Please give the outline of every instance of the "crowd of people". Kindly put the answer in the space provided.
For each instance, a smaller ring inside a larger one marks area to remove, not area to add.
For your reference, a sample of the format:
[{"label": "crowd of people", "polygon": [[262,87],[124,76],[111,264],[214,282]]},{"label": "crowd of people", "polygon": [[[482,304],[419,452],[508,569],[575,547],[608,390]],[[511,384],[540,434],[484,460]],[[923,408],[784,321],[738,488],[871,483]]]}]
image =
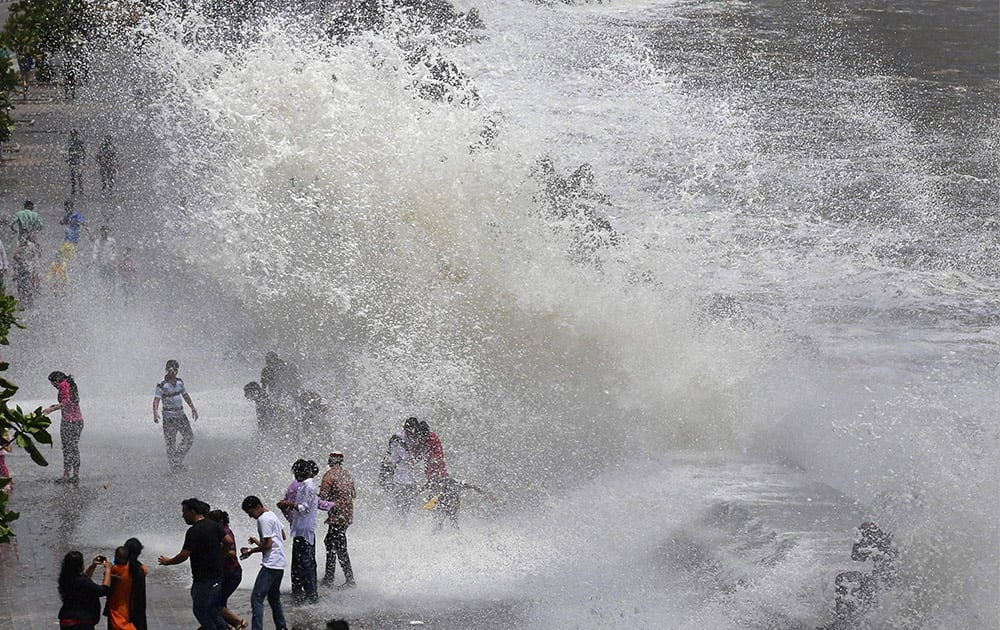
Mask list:
[{"label": "crowd of people", "polygon": [[[257,535],[248,538],[248,545],[238,548],[226,512],[195,498],[182,501],[182,516],[189,527],[180,552],[172,556],[160,556],[159,565],[168,566],[190,561],[192,574],[192,611],[203,629],[263,628],[265,602],[269,605],[275,628],[287,628],[279,587],[286,569],[290,569],[292,601],[297,605],[319,602],[320,588],[353,589],[356,583],[348,547],[347,531],[354,521],[355,480],[344,464],[345,454],[336,450],[327,456],[328,468],[317,483],[320,470],[314,459],[300,458],[291,465],[292,479],[272,512],[257,495],[248,495],[239,507],[257,523]],[[468,488],[488,496],[480,488],[450,478],[441,440],[426,422],[410,416],[391,437],[381,463],[379,481],[403,522],[421,507],[434,512],[434,529],[439,531],[447,520],[457,529],[461,493]],[[145,628],[145,605],[136,603],[135,591],[145,592],[146,567],[136,561],[142,545],[132,538],[115,555],[114,564],[99,555],[85,571],[80,552],[67,553],[59,583],[64,605],[59,614],[63,627],[90,628],[99,620],[97,598],[109,596],[105,610],[111,630]],[[168,465],[173,472],[185,470],[184,460],[195,439],[185,403],[195,421],[199,418],[195,403],[179,375],[180,363],[174,359],[166,361],[164,378],[154,387],[153,422],[162,425]],[[57,390],[57,403],[42,409],[45,414],[61,411],[60,433],[65,471],[57,483],[78,484],[81,464],[79,442],[84,426],[79,390],[72,375],[53,370],[48,379]],[[297,369],[269,352],[262,377],[265,406],[273,406],[274,422],[279,422],[288,409],[267,401],[267,395],[286,401],[292,388],[300,386]],[[251,621],[242,618],[229,607],[229,600],[243,579],[240,562],[259,552],[263,559],[250,596]],[[327,553],[323,578],[319,579],[316,556],[317,526],[321,517],[327,528],[323,541]],[[99,586],[90,579],[97,565],[105,568],[104,582]],[[336,584],[338,565],[344,580]],[[429,502],[421,499],[428,491],[433,496]],[[278,513],[288,525],[287,535]]]},{"label": "crowd of people", "polygon": [[[77,206],[84,189],[84,171],[87,153],[85,141],[78,130],[72,129],[70,133],[65,159],[69,167],[70,197],[63,204],[64,211],[59,223],[63,228],[63,238],[50,257],[43,255],[44,218],[37,212],[33,200],[25,200],[22,209],[14,213],[9,224],[16,237],[16,245],[9,259],[6,248],[0,240],[0,288],[7,292],[6,281],[10,275],[21,308],[29,308],[44,289],[56,296],[66,295],[72,279],[78,272],[92,273],[99,277],[108,294],[120,291],[127,300],[135,291],[136,266],[131,247],[119,251],[107,220],[103,221],[96,235],[90,230],[90,222]],[[109,195],[114,190],[118,169],[118,159],[113,138],[109,135],[104,138],[95,158],[100,175],[102,192]],[[85,261],[78,250],[83,235],[90,245],[89,261]]]}]

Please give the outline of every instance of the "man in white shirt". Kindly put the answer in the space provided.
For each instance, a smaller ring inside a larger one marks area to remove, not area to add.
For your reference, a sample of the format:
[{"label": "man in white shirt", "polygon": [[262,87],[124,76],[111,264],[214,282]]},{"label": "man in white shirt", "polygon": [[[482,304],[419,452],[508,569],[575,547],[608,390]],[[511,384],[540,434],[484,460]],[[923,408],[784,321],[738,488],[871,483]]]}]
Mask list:
[{"label": "man in white shirt", "polygon": [[260,499],[251,495],[243,499],[242,508],[249,516],[257,521],[258,537],[251,537],[247,540],[254,547],[242,547],[240,551],[241,559],[245,560],[254,553],[262,553],[261,568],[255,581],[251,596],[252,618],[252,630],[264,630],[263,609],[265,597],[271,607],[274,623],[277,630],[288,630],[280,598],[280,587],[286,562],[283,541],[282,525],[275,514],[264,508]]},{"label": "man in white shirt", "polygon": [[298,604],[318,602],[317,567],[315,553],[315,530],[318,506],[318,487],[314,479],[320,470],[314,461],[301,459],[296,461],[292,468],[293,475],[299,484],[294,499],[283,499],[276,505],[290,515],[291,534],[293,541],[291,576],[293,601]]}]

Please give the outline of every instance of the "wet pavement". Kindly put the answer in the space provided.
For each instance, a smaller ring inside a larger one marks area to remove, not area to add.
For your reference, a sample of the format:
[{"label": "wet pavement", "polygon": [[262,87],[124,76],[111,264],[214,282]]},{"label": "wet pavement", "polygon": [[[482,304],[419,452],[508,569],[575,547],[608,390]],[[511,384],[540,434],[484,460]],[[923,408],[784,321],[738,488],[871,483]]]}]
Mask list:
[{"label": "wet pavement", "polygon": [[[86,558],[113,552],[114,543],[102,549],[77,539],[77,527],[83,522],[96,520],[100,530],[100,511],[114,512],[113,486],[120,481],[112,468],[97,476],[87,467],[87,435],[83,441],[85,464],[79,488],[53,483],[61,470],[58,442],[58,417],[54,418],[53,432],[56,448],[43,450],[51,465],[46,468],[36,467],[22,450],[6,456],[17,482],[8,506],[21,514],[14,526],[17,537],[10,545],[0,545],[0,630],[28,630],[57,627],[58,595],[55,585],[62,556],[71,549],[81,550]],[[64,158],[69,129],[78,126],[92,131],[99,126],[100,114],[78,101],[67,100],[59,85],[32,85],[26,95],[15,95],[13,116],[16,124],[12,139],[3,145],[0,166],[0,214],[7,216],[20,209],[25,199],[33,200],[46,225],[41,239],[44,252],[53,250],[62,236],[58,224],[64,200],[70,197],[68,173]],[[148,593],[149,627],[154,629],[191,628],[198,626],[192,616],[186,582],[191,575],[188,566],[151,571]],[[96,215],[111,205],[111,198],[100,193],[97,169],[92,156],[97,150],[96,135],[90,134],[85,179],[87,209]],[[24,361],[31,349],[19,348],[15,338],[10,348],[4,350],[4,358]],[[183,538],[184,524],[178,519],[173,544],[178,549]],[[3,237],[9,256],[14,252],[13,234],[4,230]],[[148,547],[142,558],[147,565],[155,565],[156,557]],[[249,603],[236,608],[249,619]],[[150,453],[160,448],[160,440],[153,440]],[[122,532],[111,515],[108,525]],[[0,15],[0,21],[6,18],[6,2]],[[99,580],[102,571],[98,568],[94,577]]]}]

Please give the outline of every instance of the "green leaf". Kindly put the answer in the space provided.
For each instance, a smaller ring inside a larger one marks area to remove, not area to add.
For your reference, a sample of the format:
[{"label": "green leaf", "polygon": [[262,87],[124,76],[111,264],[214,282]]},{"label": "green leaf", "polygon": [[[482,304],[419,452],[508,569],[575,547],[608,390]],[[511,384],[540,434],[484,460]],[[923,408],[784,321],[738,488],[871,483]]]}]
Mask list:
[{"label": "green leaf", "polygon": [[40,466],[49,466],[47,461],[37,448],[34,443],[29,441],[24,447],[24,448],[29,454],[34,463]]}]

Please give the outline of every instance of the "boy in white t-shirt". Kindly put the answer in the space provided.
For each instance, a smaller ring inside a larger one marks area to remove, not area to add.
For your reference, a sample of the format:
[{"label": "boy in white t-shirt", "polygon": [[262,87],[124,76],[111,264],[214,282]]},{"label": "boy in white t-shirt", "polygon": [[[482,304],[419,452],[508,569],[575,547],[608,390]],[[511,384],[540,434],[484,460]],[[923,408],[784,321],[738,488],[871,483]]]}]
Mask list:
[{"label": "boy in white t-shirt", "polygon": [[260,552],[262,556],[261,567],[254,584],[251,597],[252,619],[252,630],[264,630],[263,608],[265,597],[272,610],[273,619],[277,630],[288,630],[280,598],[280,587],[286,562],[283,544],[283,535],[281,523],[275,514],[264,508],[260,499],[255,496],[248,496],[243,500],[242,508],[249,516],[257,521],[259,537],[249,537],[248,542],[255,547],[241,547],[240,554],[244,560],[254,553]]}]

